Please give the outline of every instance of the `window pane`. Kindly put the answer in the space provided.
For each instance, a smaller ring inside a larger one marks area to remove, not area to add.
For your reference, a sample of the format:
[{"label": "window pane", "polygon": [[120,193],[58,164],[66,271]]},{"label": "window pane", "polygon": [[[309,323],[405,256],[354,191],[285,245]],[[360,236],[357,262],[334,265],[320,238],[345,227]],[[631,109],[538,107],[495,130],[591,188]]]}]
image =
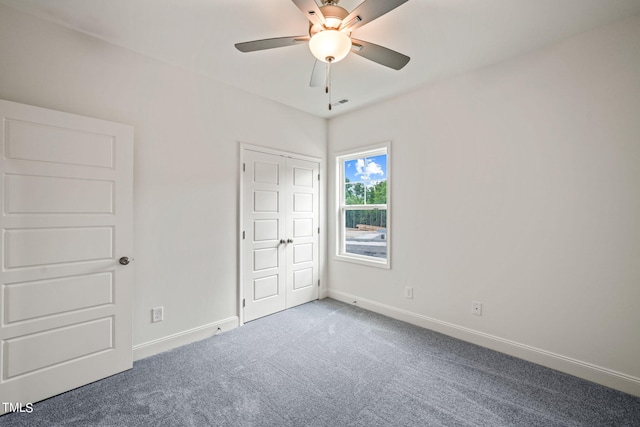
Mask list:
[{"label": "window pane", "polygon": [[380,209],[375,210],[344,210],[345,248],[345,253],[368,256],[386,259],[387,255],[387,245],[386,210]]},{"label": "window pane", "polygon": [[379,181],[374,184],[369,185],[367,188],[366,200],[367,204],[387,204],[387,198],[386,196],[387,192],[387,184],[386,180],[384,181]]},{"label": "window pane", "polygon": [[345,183],[345,204],[350,205],[360,205],[364,204],[365,200],[365,196],[364,185],[361,183]]},{"label": "window pane", "polygon": [[366,157],[350,160],[344,162],[345,194],[345,205],[366,204],[386,204],[387,157],[386,153],[381,155]]}]

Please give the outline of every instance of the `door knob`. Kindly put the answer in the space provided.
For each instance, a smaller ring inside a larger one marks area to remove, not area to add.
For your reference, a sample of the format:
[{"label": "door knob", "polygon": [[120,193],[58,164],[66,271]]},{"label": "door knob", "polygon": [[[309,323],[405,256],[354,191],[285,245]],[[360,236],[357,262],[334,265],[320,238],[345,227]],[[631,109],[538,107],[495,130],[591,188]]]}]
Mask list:
[{"label": "door knob", "polygon": [[281,244],[285,244],[288,242],[284,239],[282,239],[278,242]]},{"label": "door knob", "polygon": [[287,239],[286,243],[293,243],[293,239]]},{"label": "door knob", "polygon": [[124,256],[119,259],[119,263],[122,265],[127,265],[134,259]]}]

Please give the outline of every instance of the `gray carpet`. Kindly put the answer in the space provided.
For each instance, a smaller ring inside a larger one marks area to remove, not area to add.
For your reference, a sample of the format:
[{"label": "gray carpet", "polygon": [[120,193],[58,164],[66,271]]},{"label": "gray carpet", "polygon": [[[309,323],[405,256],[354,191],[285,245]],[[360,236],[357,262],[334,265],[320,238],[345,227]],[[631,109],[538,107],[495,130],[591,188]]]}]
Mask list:
[{"label": "gray carpet", "polygon": [[133,369],[36,404],[32,413],[13,413],[0,417],[3,426],[368,426],[640,426],[640,399],[536,365],[326,298],[251,322],[242,327],[211,338],[136,362]]}]

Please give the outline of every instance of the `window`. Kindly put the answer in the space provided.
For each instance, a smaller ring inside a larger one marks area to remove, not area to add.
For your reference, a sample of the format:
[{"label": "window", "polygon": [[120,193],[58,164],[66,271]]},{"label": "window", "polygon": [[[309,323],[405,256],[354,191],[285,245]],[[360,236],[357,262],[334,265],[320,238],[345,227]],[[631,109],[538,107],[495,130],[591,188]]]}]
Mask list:
[{"label": "window", "polygon": [[338,208],[337,217],[337,255],[339,259],[389,268],[389,222],[390,218],[389,205],[390,196],[389,177],[389,144],[382,145],[359,151],[337,155]]}]

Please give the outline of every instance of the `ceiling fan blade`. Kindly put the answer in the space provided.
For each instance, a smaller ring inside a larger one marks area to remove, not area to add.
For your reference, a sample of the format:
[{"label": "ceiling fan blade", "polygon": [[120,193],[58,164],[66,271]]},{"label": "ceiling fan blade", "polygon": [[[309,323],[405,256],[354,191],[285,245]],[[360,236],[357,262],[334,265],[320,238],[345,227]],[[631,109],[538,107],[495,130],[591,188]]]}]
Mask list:
[{"label": "ceiling fan blade", "polygon": [[356,39],[352,39],[352,53],[356,54],[372,61],[391,68],[395,70],[399,70],[405,66],[410,61],[410,57],[407,56],[393,50],[368,42]]},{"label": "ceiling fan blade", "polygon": [[317,24],[324,25],[325,23],[324,15],[322,13],[315,0],[292,0],[295,5],[302,11],[312,24]]},{"label": "ceiling fan blade", "polygon": [[326,84],[326,78],[325,74],[326,70],[326,65],[323,61],[316,60],[314,64],[310,81],[310,87],[320,87]]},{"label": "ceiling fan blade", "polygon": [[310,37],[307,34],[302,36],[295,36],[274,38],[251,41],[248,42],[236,43],[235,46],[240,52],[250,52],[275,48],[290,46],[301,43],[308,42]]},{"label": "ceiling fan blade", "polygon": [[339,30],[346,30],[351,31],[372,21],[385,14],[408,1],[409,0],[365,0],[350,13],[347,16],[342,22],[343,22]]}]

